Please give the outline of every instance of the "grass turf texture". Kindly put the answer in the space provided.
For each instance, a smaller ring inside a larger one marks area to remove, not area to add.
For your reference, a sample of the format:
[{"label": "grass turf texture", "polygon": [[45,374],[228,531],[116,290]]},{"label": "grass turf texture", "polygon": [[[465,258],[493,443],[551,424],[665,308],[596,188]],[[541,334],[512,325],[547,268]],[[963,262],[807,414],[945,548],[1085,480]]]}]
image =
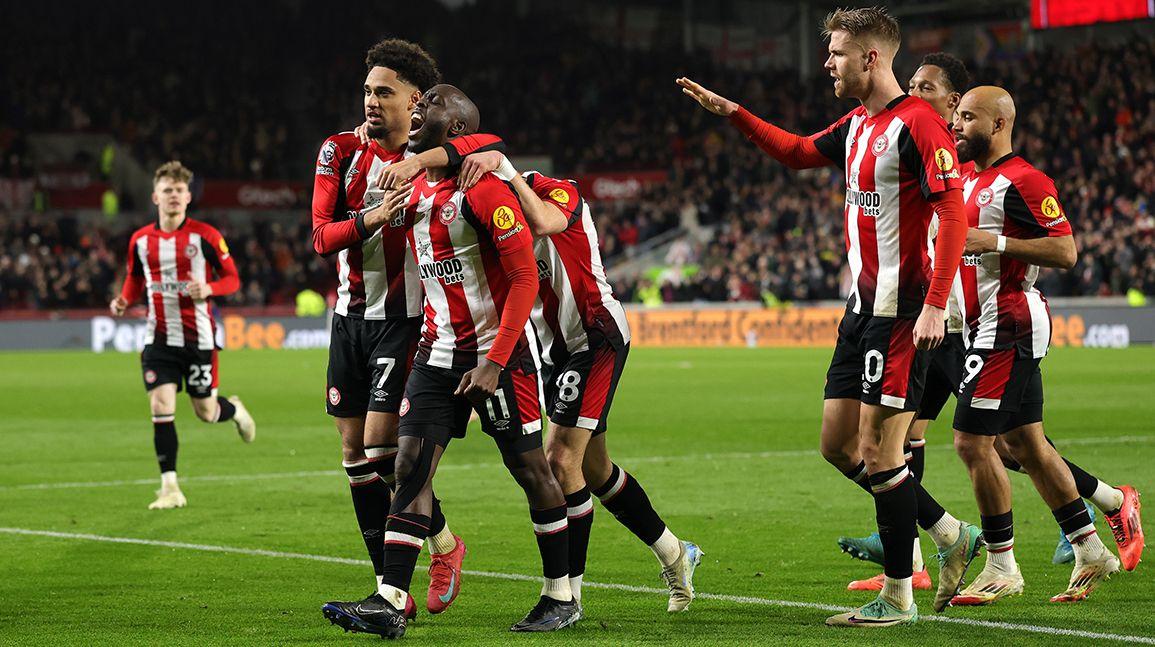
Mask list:
[{"label": "grass turf texture", "polygon": [[[3,354],[0,360],[0,526],[366,559],[339,464],[338,438],[323,410],[325,353],[247,351],[222,354],[222,394],[240,394],[260,424],[256,444],[242,445],[231,426],[197,422],[183,394],[178,407],[179,468],[190,507],[172,511],[147,511],[157,479],[147,404],[135,355],[72,353]],[[616,400],[608,439],[619,464],[638,477],[671,529],[707,552],[695,582],[700,592],[846,606],[864,603],[870,596],[844,590],[848,580],[874,576],[876,568],[839,553],[834,540],[839,534],[862,535],[874,529],[872,501],[822,460],[816,450],[822,386],[829,350],[634,349]],[[318,607],[328,599],[359,599],[373,586],[370,566],[0,533],[0,644],[57,644],[366,644],[375,637],[343,634],[323,620]],[[560,634],[534,638],[506,632],[537,599],[536,583],[466,575],[458,602],[441,617],[423,612],[406,637],[412,643],[687,644],[929,644],[951,640],[1031,644],[1086,643],[1082,638],[929,621],[872,635],[822,626],[828,611],[700,598],[685,615],[668,616],[663,595],[586,588],[586,620]],[[1054,350],[1044,362],[1047,428],[1067,457],[1108,481],[1133,483],[1143,492],[1155,492],[1154,348]],[[989,608],[947,610],[954,617],[1138,636],[1155,636],[1147,609],[1155,608],[1152,566],[1119,574],[1080,606],[1051,605],[1046,598],[1064,589],[1071,568],[1050,565],[1057,527],[1024,476],[1014,475],[1017,556],[1027,581],[1026,594]],[[501,466],[496,449],[474,424],[468,439],[452,443],[436,483],[451,526],[469,545],[466,569],[537,576],[540,566],[523,496]],[[586,580],[660,588],[657,563],[646,548],[598,506]],[[927,486],[957,517],[979,521],[966,473],[951,449],[950,404],[928,435]],[[19,487],[39,483],[138,480],[148,483],[45,489]],[[924,616],[932,615],[930,593],[915,594]],[[419,571],[413,589],[422,604],[427,577]],[[1113,548],[1110,533],[1100,520],[1100,535]],[[208,476],[239,475],[241,479],[200,479]],[[933,544],[923,537],[929,562]]]}]

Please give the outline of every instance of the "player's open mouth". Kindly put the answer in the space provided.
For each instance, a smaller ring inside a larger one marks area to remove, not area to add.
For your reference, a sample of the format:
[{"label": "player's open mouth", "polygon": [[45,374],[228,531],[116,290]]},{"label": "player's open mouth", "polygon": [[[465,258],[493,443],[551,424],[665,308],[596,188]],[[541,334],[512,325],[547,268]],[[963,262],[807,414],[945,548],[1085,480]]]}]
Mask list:
[{"label": "player's open mouth", "polygon": [[381,121],[381,117],[380,113],[374,111],[366,112],[366,119],[371,123],[378,123]]},{"label": "player's open mouth", "polygon": [[408,134],[412,137],[414,135],[420,130],[424,123],[425,118],[423,114],[415,110],[411,115],[411,128]]}]

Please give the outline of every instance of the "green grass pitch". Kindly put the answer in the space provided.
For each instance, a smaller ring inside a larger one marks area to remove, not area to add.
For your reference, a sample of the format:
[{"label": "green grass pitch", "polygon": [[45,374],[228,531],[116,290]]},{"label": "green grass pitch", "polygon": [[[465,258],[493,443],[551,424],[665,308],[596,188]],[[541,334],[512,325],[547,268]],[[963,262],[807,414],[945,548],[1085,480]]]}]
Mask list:
[{"label": "green grass pitch", "polygon": [[[243,446],[230,426],[198,423],[183,396],[178,409],[179,469],[190,506],[179,511],[147,511],[157,481],[148,411],[136,356],[80,353],[12,353],[0,356],[0,645],[138,644],[142,645],[371,644],[375,637],[340,633],[318,611],[325,600],[358,598],[370,591],[372,579],[339,466],[338,438],[323,410],[325,354],[311,351],[247,351],[221,355],[222,394],[241,394],[260,425],[256,444]],[[849,608],[868,598],[845,590],[847,581],[876,574],[875,567],[840,554],[834,540],[839,534],[865,534],[873,529],[873,506],[866,496],[823,462],[816,449],[822,385],[829,350],[634,349],[616,400],[608,440],[618,463],[638,478],[675,534],[699,543],[706,554],[695,581],[702,598],[685,614],[669,616],[662,595],[651,590],[585,589],[586,619],[570,630],[546,636],[511,635],[506,629],[535,602],[539,584],[496,575],[534,576],[540,566],[523,496],[501,466],[494,444],[474,426],[466,440],[451,444],[436,483],[451,526],[469,545],[468,573],[455,606],[438,617],[423,612],[405,639],[414,644],[872,644],[1086,644],[1088,638],[1063,631],[1109,633],[1124,638],[1155,640],[1155,565],[1115,576],[1084,604],[1058,607],[1046,599],[1064,588],[1070,569],[1049,564],[1058,529],[1025,477],[1014,474],[1017,555],[1027,581],[1026,594],[989,608],[948,610],[946,616],[964,623],[932,621],[930,594],[916,594],[925,621],[881,634],[825,628],[823,604]],[[1155,492],[1155,348],[1055,350],[1044,362],[1046,426],[1067,457],[1108,481],[1132,483],[1143,492]],[[586,581],[654,589],[661,586],[655,559],[601,507],[597,508]],[[952,450],[948,410],[928,435],[926,486],[957,516],[978,522],[966,473]],[[427,577],[419,571],[413,589],[422,603]],[[102,538],[124,538],[171,544],[109,542]],[[1103,521],[1099,534],[1114,546]],[[63,534],[21,534],[17,529]]]}]

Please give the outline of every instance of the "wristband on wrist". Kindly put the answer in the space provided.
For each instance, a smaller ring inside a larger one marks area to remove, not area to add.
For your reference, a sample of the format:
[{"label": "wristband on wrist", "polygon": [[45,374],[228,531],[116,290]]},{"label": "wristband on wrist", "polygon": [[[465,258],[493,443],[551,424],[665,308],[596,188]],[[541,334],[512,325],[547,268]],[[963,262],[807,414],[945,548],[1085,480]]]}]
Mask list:
[{"label": "wristband on wrist", "polygon": [[1006,236],[1002,235],[998,235],[996,245],[996,252],[1001,254],[1005,252],[1007,241]]},{"label": "wristband on wrist", "polygon": [[498,178],[504,181],[512,181],[517,174],[517,170],[506,156],[502,154],[502,161],[494,173]]}]

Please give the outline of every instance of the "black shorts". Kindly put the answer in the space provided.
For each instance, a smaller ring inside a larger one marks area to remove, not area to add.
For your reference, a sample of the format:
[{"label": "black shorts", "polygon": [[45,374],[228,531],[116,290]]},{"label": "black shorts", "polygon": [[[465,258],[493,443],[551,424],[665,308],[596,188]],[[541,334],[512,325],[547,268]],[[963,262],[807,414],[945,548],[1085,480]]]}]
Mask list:
[{"label": "black shorts", "polygon": [[846,398],[856,399],[865,404],[880,405],[907,411],[916,411],[922,396],[926,371],[930,360],[929,351],[916,351],[913,340],[914,320],[855,314],[848,308],[839,325],[837,342],[827,375],[824,393],[824,399]]},{"label": "black shorts", "polygon": [[207,350],[190,347],[173,347],[162,345],[150,344],[145,346],[141,354],[142,376],[146,390],[150,391],[161,384],[176,384],[178,392],[187,388],[190,398],[210,398],[218,385],[218,352],[215,348]]},{"label": "black shorts", "polygon": [[399,408],[400,419],[399,435],[427,438],[445,447],[452,438],[465,437],[471,409],[477,411],[485,433],[493,437],[503,455],[522,453],[542,446],[542,420],[537,375],[511,362],[510,368],[501,371],[496,394],[477,407],[465,397],[453,395],[466,371],[458,369],[446,369],[419,364],[414,366],[405,387],[405,396]]},{"label": "black shorts", "polygon": [[931,352],[931,361],[927,372],[922,400],[916,418],[922,420],[935,420],[941,412],[950,396],[957,391],[962,373],[962,367],[966,349],[963,333],[947,333],[942,344]]},{"label": "black shorts", "polygon": [[331,331],[327,377],[327,414],[337,417],[363,417],[369,412],[397,413],[403,396],[405,381],[412,362],[421,324],[421,318],[369,320],[334,314]]},{"label": "black shorts", "polygon": [[586,429],[597,435],[606,432],[609,410],[629,352],[629,343],[618,347],[607,343],[595,348],[577,352],[564,358],[560,365],[542,364],[542,378],[546,399],[546,410],[552,423],[560,426]]},{"label": "black shorts", "polygon": [[954,428],[962,432],[981,435],[997,435],[1030,424],[1042,421],[1043,391],[1039,359],[1020,356],[1017,349],[1001,350],[969,349],[964,360],[962,380],[955,415]]}]

